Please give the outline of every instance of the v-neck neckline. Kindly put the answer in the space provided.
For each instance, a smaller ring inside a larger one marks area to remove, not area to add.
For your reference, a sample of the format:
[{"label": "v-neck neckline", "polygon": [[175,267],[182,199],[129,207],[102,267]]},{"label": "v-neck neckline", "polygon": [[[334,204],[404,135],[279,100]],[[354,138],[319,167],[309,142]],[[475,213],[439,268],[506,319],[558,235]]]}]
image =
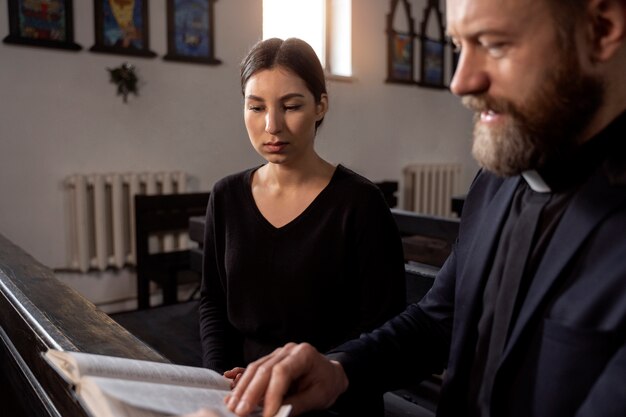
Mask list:
[{"label": "v-neck neckline", "polygon": [[322,189],[306,208],[291,220],[285,224],[279,227],[274,226],[263,214],[256,203],[252,191],[252,184],[251,182],[253,174],[264,165],[259,166],[248,171],[247,175],[245,177],[244,185],[246,197],[248,198],[253,210],[261,223],[271,230],[277,232],[287,230],[299,223],[304,218],[319,204],[318,201],[320,201],[328,191],[336,180],[339,173],[343,168],[342,164],[338,164],[335,169],[328,184]]}]

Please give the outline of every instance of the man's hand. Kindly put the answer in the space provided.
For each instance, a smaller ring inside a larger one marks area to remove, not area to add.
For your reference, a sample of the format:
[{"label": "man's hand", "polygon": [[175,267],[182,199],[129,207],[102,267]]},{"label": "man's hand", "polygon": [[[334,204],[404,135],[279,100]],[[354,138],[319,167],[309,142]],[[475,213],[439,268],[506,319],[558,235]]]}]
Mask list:
[{"label": "man's hand", "polygon": [[241,416],[245,416],[259,404],[264,403],[263,417],[272,417],[283,403],[292,405],[292,415],[297,415],[307,411],[329,408],[348,387],[348,381],[341,365],[337,362],[329,360],[307,343],[299,344],[291,343],[256,361],[249,365],[231,394],[225,400],[229,409]]}]

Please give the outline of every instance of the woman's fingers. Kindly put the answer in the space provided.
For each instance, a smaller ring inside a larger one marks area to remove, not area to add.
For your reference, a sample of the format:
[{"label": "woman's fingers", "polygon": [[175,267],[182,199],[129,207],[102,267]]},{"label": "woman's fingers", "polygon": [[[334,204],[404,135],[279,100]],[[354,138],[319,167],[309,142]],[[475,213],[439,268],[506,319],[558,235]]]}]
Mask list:
[{"label": "woman's fingers", "polygon": [[232,369],[224,372],[224,375],[226,378],[233,379],[239,374],[243,373],[245,370],[245,368],[241,367],[236,367]]},{"label": "woman's fingers", "polygon": [[227,378],[232,380],[230,384],[231,391],[233,389],[234,389],[238,382],[241,376],[245,370],[246,369],[241,367],[237,367],[230,370],[224,372],[224,376]]}]

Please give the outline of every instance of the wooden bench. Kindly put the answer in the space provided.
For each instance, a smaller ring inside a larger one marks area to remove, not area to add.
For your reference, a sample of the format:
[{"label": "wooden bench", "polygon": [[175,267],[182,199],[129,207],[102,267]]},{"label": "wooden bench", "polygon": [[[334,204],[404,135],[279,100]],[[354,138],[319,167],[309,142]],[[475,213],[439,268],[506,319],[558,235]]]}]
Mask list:
[{"label": "wooden bench", "polygon": [[421,214],[409,211],[393,209],[391,211],[403,241],[403,246],[405,253],[405,261],[411,261],[440,267],[447,258],[458,235],[460,220],[453,218],[447,218]]},{"label": "wooden bench", "polygon": [[405,261],[405,272],[407,296],[407,304],[419,301],[432,285],[437,273],[449,255],[458,234],[460,220],[427,215],[393,208],[391,211],[402,239]]},{"label": "wooden bench", "polygon": [[154,253],[150,253],[149,240],[151,236],[175,232],[187,233],[189,229],[189,218],[205,214],[210,193],[206,192],[189,193],[162,195],[135,195],[135,202],[137,295],[138,309],[144,309],[150,307],[149,282],[154,281],[161,285],[163,292],[163,304],[172,304],[177,302],[177,291],[180,272],[192,271],[191,279],[199,282],[198,270],[190,267],[190,249],[185,249],[166,252],[162,251]]}]

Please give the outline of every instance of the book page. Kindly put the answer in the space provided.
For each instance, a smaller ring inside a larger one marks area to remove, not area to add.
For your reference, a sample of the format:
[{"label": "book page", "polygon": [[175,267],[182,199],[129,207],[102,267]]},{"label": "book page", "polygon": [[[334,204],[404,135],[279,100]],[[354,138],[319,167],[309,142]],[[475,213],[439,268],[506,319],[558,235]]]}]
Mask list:
[{"label": "book page", "polygon": [[230,391],[230,381],[226,378],[214,371],[202,368],[139,360],[76,352],[64,352],[50,349],[45,355],[48,361],[61,373],[72,382],[76,384],[84,376],[89,375],[159,383],[175,384],[184,386],[203,387]]},{"label": "book page", "polygon": [[[128,410],[137,409],[137,412],[131,413],[127,411],[128,415],[152,415],[146,413],[151,412],[155,415],[180,415],[194,412],[202,408],[207,408],[213,410],[221,416],[236,417],[236,415],[228,410],[223,401],[228,392],[222,390],[162,384],[97,377],[85,377],[81,382],[78,393],[88,407],[100,410],[115,404],[114,408],[119,411],[114,415],[119,415],[122,408]],[[291,406],[283,406],[276,417],[286,417],[290,413]],[[250,416],[261,416],[261,408]],[[109,404],[105,407],[102,401],[104,397]],[[99,413],[91,413],[95,416],[99,416]]]}]

